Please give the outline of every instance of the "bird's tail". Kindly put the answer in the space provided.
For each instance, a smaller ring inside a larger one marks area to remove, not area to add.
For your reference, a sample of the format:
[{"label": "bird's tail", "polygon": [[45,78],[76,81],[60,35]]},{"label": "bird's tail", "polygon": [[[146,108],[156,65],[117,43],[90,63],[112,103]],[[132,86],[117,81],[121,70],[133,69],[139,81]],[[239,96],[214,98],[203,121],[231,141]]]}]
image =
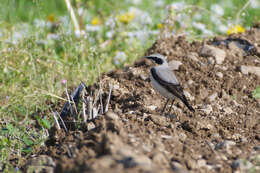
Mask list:
[{"label": "bird's tail", "polygon": [[185,105],[187,106],[190,111],[195,112],[195,110],[193,108],[188,102],[185,96],[184,96],[182,100]]}]

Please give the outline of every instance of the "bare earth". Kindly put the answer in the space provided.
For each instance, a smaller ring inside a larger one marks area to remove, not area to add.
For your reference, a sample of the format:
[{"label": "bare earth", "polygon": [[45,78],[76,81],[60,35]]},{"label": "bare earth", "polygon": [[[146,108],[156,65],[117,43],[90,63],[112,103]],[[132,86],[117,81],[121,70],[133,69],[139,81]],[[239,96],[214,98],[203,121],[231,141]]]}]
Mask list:
[{"label": "bare earth", "polygon": [[[29,160],[24,169],[35,166],[39,168],[39,161],[44,169],[50,172],[146,172],[197,172],[201,173],[212,172],[248,172],[253,170],[260,173],[260,100],[252,97],[252,92],[260,83],[260,76],[251,71],[247,75],[248,66],[260,67],[260,29],[255,28],[242,35],[231,36],[234,38],[242,38],[247,40],[257,48],[247,54],[231,42],[228,46],[222,45],[213,45],[213,40],[207,40],[189,43],[182,37],[174,37],[158,40],[145,54],[160,53],[167,56],[167,61],[171,64],[171,68],[176,68],[175,73],[184,89],[190,103],[196,110],[195,114],[191,112],[177,99],[170,114],[161,115],[160,112],[166,100],[156,92],[151,85],[149,77],[149,70],[153,63],[141,58],[132,66],[128,66],[123,69],[113,71],[103,75],[101,79],[105,99],[108,94],[110,84],[114,84],[109,111],[104,115],[97,118],[77,130],[70,130],[68,135],[64,130],[58,130],[54,127],[49,131],[50,135],[45,146],[39,149],[38,155]],[[98,85],[94,85],[88,89],[95,92]],[[177,63],[171,60],[178,61],[182,63],[179,67],[175,67]],[[227,39],[218,37],[217,41]],[[206,45],[211,45],[208,51]],[[225,59],[216,60],[221,57]]]}]

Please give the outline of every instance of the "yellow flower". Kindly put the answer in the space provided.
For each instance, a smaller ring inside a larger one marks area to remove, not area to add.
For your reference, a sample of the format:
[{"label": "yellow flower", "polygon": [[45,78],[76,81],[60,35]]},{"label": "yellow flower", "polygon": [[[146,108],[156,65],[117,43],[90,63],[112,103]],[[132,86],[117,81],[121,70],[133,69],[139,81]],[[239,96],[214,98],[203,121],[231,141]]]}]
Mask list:
[{"label": "yellow flower", "polygon": [[50,22],[54,22],[55,19],[54,14],[50,14],[47,18],[48,21]]},{"label": "yellow flower", "polygon": [[118,21],[119,21],[126,24],[130,22],[134,19],[135,15],[135,13],[133,12],[130,12],[120,15],[117,16]]},{"label": "yellow flower", "polygon": [[232,27],[228,29],[227,34],[229,35],[234,34],[241,33],[245,32],[245,28],[244,28],[240,25],[234,25],[236,26],[232,26]]},{"label": "yellow flower", "polygon": [[98,25],[102,22],[101,21],[98,17],[95,17],[91,20],[91,24],[94,25]]},{"label": "yellow flower", "polygon": [[163,28],[163,24],[162,23],[158,23],[160,24],[157,24],[157,28],[159,29]]}]

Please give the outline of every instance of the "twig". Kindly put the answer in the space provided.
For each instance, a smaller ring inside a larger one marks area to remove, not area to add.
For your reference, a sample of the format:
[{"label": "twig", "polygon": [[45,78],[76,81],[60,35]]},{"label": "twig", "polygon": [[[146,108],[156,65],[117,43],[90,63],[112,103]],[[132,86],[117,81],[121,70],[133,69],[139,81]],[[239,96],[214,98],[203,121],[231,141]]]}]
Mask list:
[{"label": "twig", "polygon": [[56,112],[56,116],[57,114],[58,116],[61,121],[66,133],[68,133],[67,127],[66,126],[61,116]]},{"label": "twig", "polygon": [[82,104],[83,118],[83,122],[87,122],[86,108],[86,102],[85,97],[86,89],[83,90],[82,98],[83,102],[82,100]]},{"label": "twig", "polygon": [[80,31],[80,28],[77,20],[73,9],[69,0],[65,0],[66,5],[69,12],[74,25],[74,27],[76,31]]},{"label": "twig", "polygon": [[71,98],[68,93],[67,87],[66,86],[65,90],[68,101],[69,105],[69,110],[70,108],[71,116],[72,114],[74,118],[72,107],[71,104],[71,101],[72,103]]},{"label": "twig", "polygon": [[57,116],[56,117],[57,112],[52,112],[53,116],[55,120],[55,122],[57,126],[58,130],[62,129],[61,128],[58,121]]},{"label": "twig", "polygon": [[92,117],[93,106],[93,102],[92,104],[93,100],[91,96],[89,96],[87,97],[88,105],[88,112],[89,116],[88,114],[88,120],[90,120],[94,117]]},{"label": "twig", "polygon": [[109,94],[107,100],[106,106],[105,109],[105,114],[108,110],[110,100],[113,87],[113,86],[111,83],[109,86]]},{"label": "twig", "polygon": [[99,101],[100,99],[100,104],[101,114],[105,113],[104,112],[103,107],[102,94],[102,88],[100,94],[99,93],[100,98]]}]

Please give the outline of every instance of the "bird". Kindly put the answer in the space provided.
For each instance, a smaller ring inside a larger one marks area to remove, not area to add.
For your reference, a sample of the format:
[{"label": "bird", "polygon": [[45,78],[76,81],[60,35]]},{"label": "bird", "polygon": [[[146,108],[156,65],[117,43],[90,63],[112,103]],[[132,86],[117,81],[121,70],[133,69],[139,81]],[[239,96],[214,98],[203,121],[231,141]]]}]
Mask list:
[{"label": "bird", "polygon": [[164,112],[169,100],[173,100],[172,101],[169,112],[170,113],[172,107],[175,99],[176,97],[182,101],[187,107],[190,111],[195,112],[195,111],[192,106],[188,103],[186,96],[184,94],[183,89],[177,79],[173,71],[169,69],[168,63],[163,55],[157,53],[149,55],[144,57],[155,62],[159,66],[155,66],[150,69],[150,79],[153,86],[160,94],[166,98],[167,98],[167,100],[161,112],[162,113]]}]

